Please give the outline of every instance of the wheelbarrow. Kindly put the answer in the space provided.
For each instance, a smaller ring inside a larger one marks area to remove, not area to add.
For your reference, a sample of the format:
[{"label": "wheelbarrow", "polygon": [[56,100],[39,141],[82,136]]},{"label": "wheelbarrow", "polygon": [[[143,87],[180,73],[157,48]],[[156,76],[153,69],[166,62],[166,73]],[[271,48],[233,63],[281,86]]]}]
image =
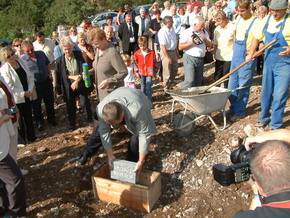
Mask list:
[{"label": "wheelbarrow", "polygon": [[[172,90],[168,90],[167,92],[173,99],[170,114],[171,112],[171,123],[176,131],[181,136],[187,136],[192,133],[194,123],[203,118],[208,118],[217,130],[224,130],[226,127],[226,119],[225,106],[231,91],[225,88],[219,87],[212,87],[208,90],[206,86],[201,86],[199,87],[194,87],[186,89]],[[211,116],[212,112],[222,112],[223,116],[223,125],[220,129]],[[176,116],[174,115],[175,107],[178,102],[184,108],[183,112],[177,114]],[[208,92],[203,92],[206,88]]]}]

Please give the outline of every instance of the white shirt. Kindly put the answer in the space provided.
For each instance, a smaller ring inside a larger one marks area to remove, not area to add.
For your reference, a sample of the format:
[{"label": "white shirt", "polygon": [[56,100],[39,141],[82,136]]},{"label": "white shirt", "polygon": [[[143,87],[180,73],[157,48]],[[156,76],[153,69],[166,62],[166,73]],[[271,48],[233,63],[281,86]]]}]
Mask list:
[{"label": "white shirt", "polygon": [[168,9],[164,9],[161,13],[161,15],[160,15],[162,19],[166,16],[172,16],[171,11]]},{"label": "white shirt", "polygon": [[131,65],[127,67],[128,75],[124,78],[124,82],[125,84],[128,83],[133,83],[135,82],[134,71],[133,73],[134,69],[134,64],[131,64]]},{"label": "white shirt", "polygon": [[130,37],[129,41],[130,39],[130,43],[134,43],[135,42],[134,33],[134,29],[132,21],[131,23],[127,23],[128,31],[129,29],[129,35],[130,33],[130,29],[131,27],[132,35],[134,36]]},{"label": "white shirt", "polygon": [[46,55],[48,58],[50,62],[50,63],[54,62],[54,53],[53,55],[55,45],[54,44],[52,40],[47,38],[46,37],[43,44],[40,44],[37,40],[33,42],[33,46],[35,51],[43,51]]},{"label": "white shirt", "polygon": [[[206,52],[206,47],[205,43],[203,43],[199,45],[194,45],[194,46],[189,48],[189,49],[184,50],[184,54],[185,53],[188,55],[195,57],[204,57]],[[181,43],[185,43],[193,39],[192,38],[193,30],[191,26],[190,28],[188,28],[182,32],[181,31],[179,42]],[[209,37],[208,33],[205,31],[204,33],[207,39],[210,40]],[[199,35],[199,33],[195,33],[198,35]]]},{"label": "white shirt", "polygon": [[160,30],[159,29],[158,36],[159,44],[165,46],[166,49],[169,50],[175,50],[177,46],[177,41],[176,34],[174,28],[168,29],[168,27],[164,25]]}]

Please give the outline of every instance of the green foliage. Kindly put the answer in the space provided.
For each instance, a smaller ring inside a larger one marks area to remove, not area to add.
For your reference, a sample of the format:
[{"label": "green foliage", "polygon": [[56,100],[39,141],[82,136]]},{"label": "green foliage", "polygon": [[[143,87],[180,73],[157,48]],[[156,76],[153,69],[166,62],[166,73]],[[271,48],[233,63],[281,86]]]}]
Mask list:
[{"label": "green foliage", "polygon": [[108,9],[115,10],[120,6],[125,4],[134,5],[152,3],[152,0],[0,0],[0,38],[5,38],[12,39],[16,37],[24,37],[32,34],[37,31],[42,30],[48,35],[60,24],[67,25],[78,25],[83,19],[89,15],[96,14],[97,12],[104,11]]}]

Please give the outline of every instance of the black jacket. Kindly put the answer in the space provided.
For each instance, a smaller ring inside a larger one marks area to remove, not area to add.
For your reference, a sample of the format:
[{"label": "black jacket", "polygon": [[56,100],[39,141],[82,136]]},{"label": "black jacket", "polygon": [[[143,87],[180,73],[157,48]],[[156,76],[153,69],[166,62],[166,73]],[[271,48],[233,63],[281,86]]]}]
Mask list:
[{"label": "black jacket", "polygon": [[[123,49],[124,51],[128,51],[129,50],[130,40],[130,34],[128,26],[126,22],[125,22],[120,25],[118,30],[119,36],[122,42]],[[138,31],[139,25],[137,23],[133,22],[132,23],[134,32],[133,33],[135,39],[135,43],[137,43],[138,37]]]},{"label": "black jacket", "polygon": [[[71,88],[71,82],[68,78],[69,73],[66,66],[65,55],[63,54],[62,56],[57,59],[55,63],[55,67],[57,79],[57,91],[58,93],[62,93],[65,99],[66,99],[70,98],[73,91]],[[79,70],[79,74],[82,75],[82,64],[86,62],[85,61],[82,55],[81,51],[73,51],[73,54],[77,61],[78,68]],[[80,94],[85,95],[92,91],[93,85],[89,89],[85,87],[83,79],[80,83],[79,88],[77,91]]]}]

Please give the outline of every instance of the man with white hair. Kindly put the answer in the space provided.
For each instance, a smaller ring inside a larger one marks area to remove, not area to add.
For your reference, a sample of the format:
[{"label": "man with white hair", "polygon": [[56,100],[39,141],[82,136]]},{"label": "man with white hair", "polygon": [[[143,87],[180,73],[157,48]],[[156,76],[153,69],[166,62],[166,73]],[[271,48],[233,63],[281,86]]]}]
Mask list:
[{"label": "man with white hair", "polygon": [[171,6],[170,1],[166,1],[162,4],[164,5],[164,9],[162,10],[161,17],[163,19],[167,16],[171,16],[170,8]]},{"label": "man with white hair", "polygon": [[135,22],[139,25],[138,32],[138,36],[144,36],[148,35],[148,31],[150,23],[150,18],[146,13],[146,12],[145,8],[141,7],[140,10],[140,15],[136,16],[135,18]]},{"label": "man with white hair", "polygon": [[185,30],[180,34],[179,49],[184,51],[183,59],[184,69],[184,81],[179,84],[180,88],[184,89],[187,88],[202,85],[203,77],[204,58],[206,51],[206,47],[210,47],[212,44],[209,38],[208,34],[205,30],[205,20],[200,16],[193,18],[191,27],[190,27]]}]

